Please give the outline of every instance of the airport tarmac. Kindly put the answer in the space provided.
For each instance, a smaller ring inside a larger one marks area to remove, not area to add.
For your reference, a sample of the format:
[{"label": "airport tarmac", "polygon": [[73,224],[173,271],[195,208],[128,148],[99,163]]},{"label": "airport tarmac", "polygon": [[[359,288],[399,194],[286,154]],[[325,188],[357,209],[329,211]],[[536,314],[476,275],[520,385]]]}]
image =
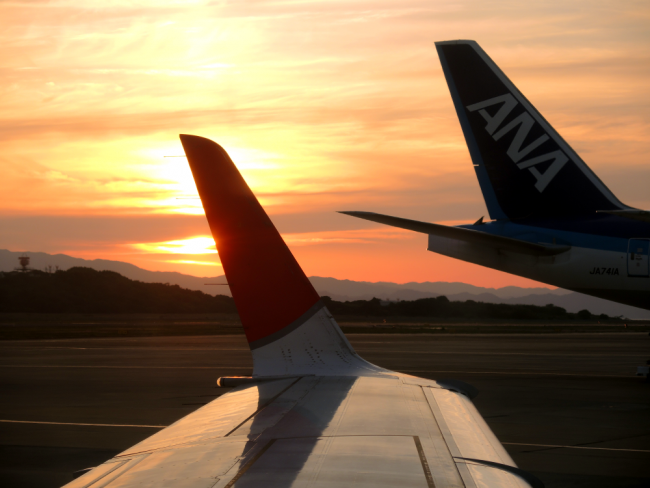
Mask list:
[{"label": "airport tarmac", "polygon": [[[473,402],[519,466],[535,474],[548,488],[571,487],[650,487],[650,384],[633,374],[650,356],[650,338],[647,333],[617,333],[613,334],[438,335],[350,334],[351,343],[364,358],[381,366],[432,379],[454,378],[470,383],[481,391]],[[244,336],[212,336],[8,341],[0,342],[0,487],[59,487],[72,479],[72,472],[98,464],[228,391],[215,387],[217,377],[250,374],[252,363]]]}]

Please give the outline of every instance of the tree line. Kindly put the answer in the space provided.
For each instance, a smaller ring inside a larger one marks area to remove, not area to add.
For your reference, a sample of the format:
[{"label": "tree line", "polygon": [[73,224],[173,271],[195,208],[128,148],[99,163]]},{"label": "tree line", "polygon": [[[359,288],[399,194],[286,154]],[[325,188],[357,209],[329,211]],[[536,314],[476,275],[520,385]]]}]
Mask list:
[{"label": "tree line", "polygon": [[52,273],[35,270],[27,273],[18,272],[4,273],[0,280],[0,312],[9,313],[95,313],[100,314],[119,313],[237,313],[232,298],[224,295],[211,296],[200,291],[184,289],[177,285],[158,283],[146,283],[130,279],[112,271],[99,271],[84,267],[74,267],[64,271],[59,270]]},{"label": "tree line", "polygon": [[[18,272],[0,273],[0,313],[90,313],[105,314],[112,313],[237,313],[233,298],[223,295],[212,296],[200,291],[184,289],[177,285],[157,283],[146,283],[130,279],[111,271],[100,271],[83,267],[74,267],[65,271],[45,272],[36,270],[26,273]],[[586,310],[573,314],[558,306],[513,305],[478,302],[472,300],[452,302],[444,296],[407,301],[385,301],[375,298],[370,300],[336,301],[324,295],[323,300],[332,314],[337,317],[397,318],[402,317],[484,319],[513,320],[558,320],[591,319],[595,317]],[[599,319],[607,319],[602,314]]]},{"label": "tree line", "polygon": [[[473,300],[461,301],[451,301],[445,296],[440,296],[409,301],[385,301],[375,298],[368,300],[361,300],[341,302],[335,301],[328,297],[322,297],[333,316],[359,316],[391,318],[402,317],[447,318],[475,319],[480,320],[492,319],[499,320],[586,320],[596,318],[587,310],[583,310],[577,313],[569,313],[564,308],[550,304],[543,306],[519,304],[505,304],[478,302]],[[606,314],[596,317],[602,319],[610,319]]]}]

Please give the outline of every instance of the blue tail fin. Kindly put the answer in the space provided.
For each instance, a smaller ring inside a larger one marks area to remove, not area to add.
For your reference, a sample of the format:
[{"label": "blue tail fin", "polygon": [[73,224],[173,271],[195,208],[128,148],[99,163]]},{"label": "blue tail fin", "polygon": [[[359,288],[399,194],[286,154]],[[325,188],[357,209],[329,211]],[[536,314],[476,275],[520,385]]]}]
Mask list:
[{"label": "blue tail fin", "polygon": [[613,194],[531,104],[480,47],[475,41],[447,41],[435,43],[491,219],[516,219],[532,217],[555,217],[592,214],[597,211],[618,210],[629,208],[620,202]]}]

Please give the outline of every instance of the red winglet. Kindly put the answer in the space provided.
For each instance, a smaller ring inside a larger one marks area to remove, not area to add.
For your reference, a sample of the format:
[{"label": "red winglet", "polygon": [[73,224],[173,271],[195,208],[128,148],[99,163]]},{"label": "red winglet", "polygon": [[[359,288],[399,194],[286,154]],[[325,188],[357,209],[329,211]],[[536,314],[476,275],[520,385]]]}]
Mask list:
[{"label": "red winglet", "polygon": [[265,338],[290,325],[306,313],[320,298],[264,210],[224,149],[210,139],[189,135],[179,135],[192,171],[193,175],[218,252],[249,343]]}]

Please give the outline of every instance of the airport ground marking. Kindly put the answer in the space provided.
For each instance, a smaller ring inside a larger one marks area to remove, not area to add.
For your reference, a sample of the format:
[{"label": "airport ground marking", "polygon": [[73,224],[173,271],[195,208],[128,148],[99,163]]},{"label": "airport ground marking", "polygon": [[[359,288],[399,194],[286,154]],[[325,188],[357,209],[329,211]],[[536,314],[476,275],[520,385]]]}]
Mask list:
[{"label": "airport ground marking", "polygon": [[[629,353],[582,353],[576,354],[571,351],[561,352],[536,353],[526,352],[517,353],[509,352],[495,352],[473,351],[459,350],[461,351],[448,351],[428,350],[422,351],[400,350],[387,350],[377,348],[367,349],[360,347],[354,349],[359,353],[373,354],[374,353],[384,355],[389,354],[434,355],[455,355],[468,354],[486,356],[537,356],[544,357],[549,356],[554,357],[558,356],[565,357],[597,357],[601,358],[605,355],[608,357],[629,357]],[[155,347],[118,347],[118,349],[123,350],[146,351],[150,350],[161,351],[196,351],[211,352],[215,351],[222,352],[250,352],[249,348],[198,348],[187,347],[183,348]],[[88,351],[111,350],[117,349],[112,347],[84,347],[52,346],[24,346],[20,349],[84,350]],[[0,343],[0,349],[8,349],[15,350],[15,347],[5,346]],[[386,343],[377,343],[382,344],[386,345]]]},{"label": "airport ground marking", "polygon": [[[20,345],[21,350],[33,349],[42,350],[40,349],[65,350],[82,350],[86,351],[109,350],[114,350],[116,349],[134,351],[146,351],[150,350],[161,351],[214,351],[230,351],[249,352],[251,348],[230,348],[226,349],[217,347],[209,348],[195,348],[189,347],[181,348],[143,346],[144,347],[81,347],[59,346],[24,346]],[[7,349],[14,350],[17,348],[13,345],[8,345],[0,344],[0,349]]]},{"label": "airport ground marking", "polygon": [[[0,423],[36,424],[49,425],[91,426],[104,427],[120,427],[143,428],[152,428],[163,429],[169,426],[159,425],[144,425],[122,424],[108,424],[86,423],[57,422],[43,421],[35,421],[13,420],[0,419]],[[650,450],[634,449],[594,447],[582,446],[553,445],[509,442],[502,442],[503,445],[524,446],[551,448],[562,448],[573,449],[594,450],[613,451],[650,453]]]},{"label": "airport ground marking", "polygon": [[554,376],[571,376],[586,377],[605,378],[603,377],[612,378],[635,378],[636,376],[632,374],[628,375],[599,375],[579,373],[565,373],[543,372],[538,372],[532,371],[528,372],[512,371],[472,371],[450,370],[435,370],[413,369],[403,369],[398,372],[407,373],[423,373],[427,374],[434,373],[448,373],[471,374],[484,374],[507,375],[531,375]]},{"label": "airport ground marking", "polygon": [[[244,370],[249,371],[253,368],[250,366],[222,366],[218,365],[212,366],[142,366],[110,365],[0,365],[0,368],[31,368],[35,369],[40,368],[83,369],[161,369],[184,370]],[[472,371],[450,370],[403,369],[398,372],[407,373],[418,373],[429,374],[436,373],[481,374],[508,375],[558,376],[569,376],[603,378],[635,378],[635,375],[615,375],[599,374],[540,372],[534,371],[525,372],[517,371]]]},{"label": "airport ground marking", "polygon": [[578,449],[595,450],[615,451],[628,452],[635,452],[650,453],[650,450],[635,449],[615,448],[594,447],[582,446],[551,445],[540,444],[522,443],[506,442],[502,442],[503,445],[531,446],[533,447],[556,448]]},{"label": "airport ground marking", "polygon": [[422,351],[396,350],[371,349],[355,348],[356,352],[371,354],[375,353],[384,356],[388,354],[434,355],[452,355],[456,356],[464,354],[470,354],[474,356],[536,356],[545,357],[549,356],[554,357],[595,357],[602,358],[603,356],[612,357],[629,357],[629,353],[603,354],[604,353],[580,353],[576,354],[571,351],[562,352],[536,353],[524,352],[520,353],[502,352],[484,352],[468,351],[464,350],[460,351],[440,351],[436,350]]},{"label": "airport ground marking", "polygon": [[211,370],[220,369],[247,370],[251,370],[252,366],[181,366],[146,366],[104,365],[0,365],[0,368],[63,368],[96,369],[170,369]]},{"label": "airport ground marking", "polygon": [[34,421],[12,420],[6,420],[0,419],[0,423],[8,423],[31,424],[58,425],[90,426],[109,427],[124,427],[147,428],[153,428],[162,429],[168,426],[154,425],[142,425],[120,424],[107,424],[85,423],[54,422],[44,421]]}]

